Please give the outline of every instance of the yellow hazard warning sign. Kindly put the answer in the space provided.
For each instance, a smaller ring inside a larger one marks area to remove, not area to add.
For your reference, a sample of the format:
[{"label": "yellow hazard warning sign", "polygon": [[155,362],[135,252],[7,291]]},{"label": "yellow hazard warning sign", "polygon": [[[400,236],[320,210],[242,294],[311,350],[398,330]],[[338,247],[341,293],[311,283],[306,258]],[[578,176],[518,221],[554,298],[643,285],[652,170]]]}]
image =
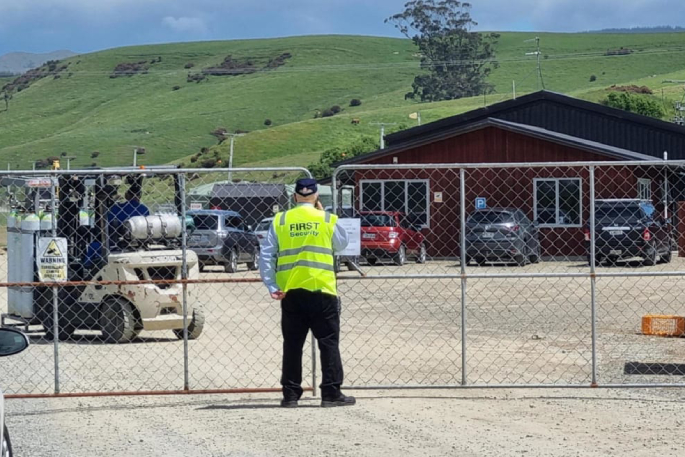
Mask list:
[{"label": "yellow hazard warning sign", "polygon": [[64,282],[68,280],[68,266],[67,243],[66,238],[49,238],[39,238],[38,242],[36,258],[40,282]]},{"label": "yellow hazard warning sign", "polygon": [[46,249],[43,254],[44,257],[62,257],[62,254],[57,243],[54,239],[50,239],[50,241]]}]

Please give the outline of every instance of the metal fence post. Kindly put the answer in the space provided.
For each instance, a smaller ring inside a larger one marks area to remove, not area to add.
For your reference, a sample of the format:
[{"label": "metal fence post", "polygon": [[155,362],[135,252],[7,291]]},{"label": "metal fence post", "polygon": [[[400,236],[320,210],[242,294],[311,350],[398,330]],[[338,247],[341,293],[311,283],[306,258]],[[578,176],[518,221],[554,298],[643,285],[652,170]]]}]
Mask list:
[{"label": "metal fence post", "polygon": [[596,329],[596,247],[595,218],[595,167],[594,165],[589,168],[590,204],[590,216],[589,220],[590,228],[590,259],[589,257],[590,269],[591,301],[591,330],[592,370],[592,386],[597,386],[597,361],[596,342],[597,338]]},{"label": "metal fence post", "polygon": [[185,173],[180,173],[178,177],[179,185],[179,195],[181,203],[182,233],[182,263],[181,274],[183,282],[182,285],[182,301],[183,323],[183,346],[184,350],[183,354],[184,366],[184,390],[189,390],[189,358],[188,335],[188,306],[187,281],[188,277],[187,256],[187,235],[186,210]]},{"label": "metal fence post", "polygon": [[[59,288],[57,285],[53,285],[52,289],[53,295],[53,335],[54,357],[54,390],[55,394],[60,394],[60,381],[59,358],[59,315],[58,311],[59,301]],[[56,185],[57,175],[52,175],[51,198],[51,212],[52,234],[53,239],[57,237],[57,224],[56,209],[57,211]],[[35,208],[36,213],[38,213],[38,208]]]},{"label": "metal fence post", "polygon": [[465,194],[466,189],[465,182],[465,171],[462,167],[460,170],[460,253],[461,275],[461,317],[462,363],[462,376],[461,385],[467,385],[467,338],[466,325],[467,321],[466,316],[466,302],[467,298],[466,293],[467,288],[466,265],[466,246],[465,242],[466,238],[466,212],[465,207],[466,203]]}]

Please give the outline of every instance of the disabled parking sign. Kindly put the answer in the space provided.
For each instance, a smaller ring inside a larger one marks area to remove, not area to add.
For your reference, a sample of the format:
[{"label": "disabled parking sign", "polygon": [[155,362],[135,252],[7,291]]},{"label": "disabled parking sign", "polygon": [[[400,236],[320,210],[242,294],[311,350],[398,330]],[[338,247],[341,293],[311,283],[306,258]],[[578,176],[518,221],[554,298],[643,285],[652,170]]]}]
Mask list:
[{"label": "disabled parking sign", "polygon": [[487,202],[486,198],[482,197],[477,197],[475,201],[475,205],[477,210],[487,209]]}]

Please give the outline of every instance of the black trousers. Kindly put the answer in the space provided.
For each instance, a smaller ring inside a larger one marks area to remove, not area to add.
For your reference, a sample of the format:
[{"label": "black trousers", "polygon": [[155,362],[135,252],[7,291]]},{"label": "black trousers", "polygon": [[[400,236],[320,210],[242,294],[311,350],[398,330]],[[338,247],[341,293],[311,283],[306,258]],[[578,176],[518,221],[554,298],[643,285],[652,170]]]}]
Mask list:
[{"label": "black trousers", "polygon": [[283,355],[282,376],[281,381],[284,399],[289,400],[298,400],[304,391],[301,386],[302,380],[302,361],[303,347],[310,328],[318,342],[320,352],[322,373],[321,394],[323,399],[334,399],[340,395],[340,389],[343,379],[343,369],[339,349],[340,319],[339,301],[337,297],[319,292],[313,292],[301,289],[289,290],[281,303],[282,313]]}]

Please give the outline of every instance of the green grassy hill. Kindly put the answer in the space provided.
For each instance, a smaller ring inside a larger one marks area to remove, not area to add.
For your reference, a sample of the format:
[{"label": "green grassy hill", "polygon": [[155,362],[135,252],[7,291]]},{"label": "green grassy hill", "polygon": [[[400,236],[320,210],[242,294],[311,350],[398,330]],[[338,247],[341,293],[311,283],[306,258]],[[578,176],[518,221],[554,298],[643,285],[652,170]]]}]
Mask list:
[{"label": "green grassy hill", "polygon": [[[534,57],[524,56],[534,48],[523,41],[536,35],[525,33],[503,33],[496,52],[501,65],[490,78],[497,91],[489,96],[423,105],[403,99],[419,66],[415,48],[409,40],[348,36],[328,36],[257,40],[171,44],[120,48],[79,56],[63,61],[69,66],[57,77],[44,77],[13,97],[8,112],[0,102],[0,164],[10,163],[13,168],[30,168],[30,161],[65,152],[77,156],[73,166],[87,166],[94,162],[102,166],[130,165],[133,147],[144,146],[148,152],[139,162],[149,164],[174,162],[189,164],[189,156],[204,147],[218,144],[210,132],[216,128],[241,129],[253,132],[237,139],[235,165],[308,165],[323,150],[348,143],[362,135],[378,135],[374,122],[397,122],[399,128],[414,125],[407,115],[420,109],[424,123],[511,97],[512,80],[516,80],[518,93],[538,90]],[[635,81],[660,91],[662,79],[685,79],[685,34],[545,34],[541,34],[545,88],[597,100],[607,86]],[[187,82],[188,73],[197,74],[204,68],[218,66],[227,55],[243,65],[249,60],[258,68],[286,52],[291,55],[282,66],[266,71],[236,76],[211,76],[199,83]],[[145,61],[146,73],[110,78],[118,64]],[[313,119],[314,112],[338,104],[344,111],[333,118]],[[624,47],[634,51],[628,56],[604,56],[605,51]],[[665,98],[681,98],[682,87],[668,84]],[[361,98],[362,106],[348,107],[351,98]],[[227,144],[218,148],[223,159],[227,154]],[[263,126],[266,118],[274,122],[270,128]],[[360,125],[351,125],[351,118],[360,118]],[[90,157],[93,150],[100,153],[96,160]]]}]

